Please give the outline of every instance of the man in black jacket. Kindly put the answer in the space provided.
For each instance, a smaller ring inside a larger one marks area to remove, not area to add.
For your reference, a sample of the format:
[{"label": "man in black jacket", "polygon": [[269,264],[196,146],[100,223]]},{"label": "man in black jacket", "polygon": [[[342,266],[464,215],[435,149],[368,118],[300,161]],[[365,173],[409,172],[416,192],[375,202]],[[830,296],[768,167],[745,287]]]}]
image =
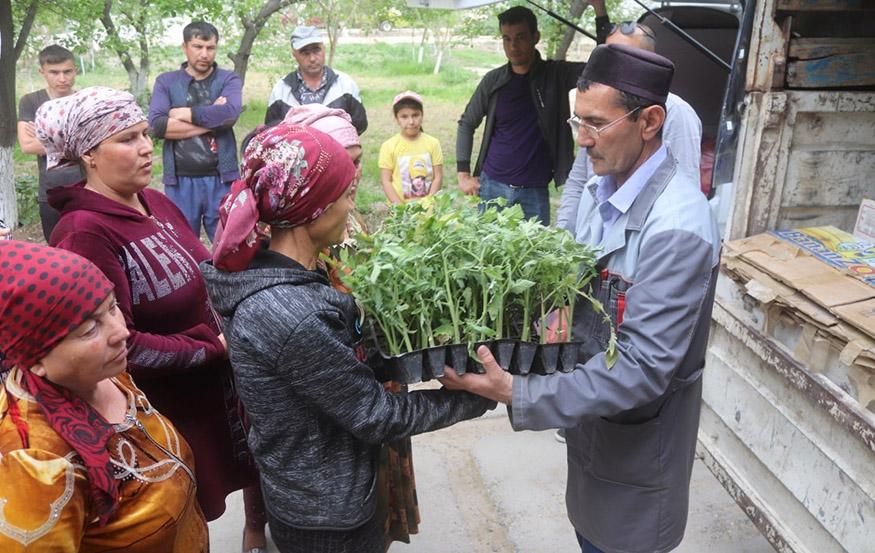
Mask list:
[{"label": "man in black jacket", "polygon": [[[552,179],[558,187],[565,182],[573,162],[573,141],[566,122],[569,117],[568,91],[574,88],[585,63],[543,60],[535,47],[540,38],[535,15],[527,8],[515,5],[498,16],[503,45],[509,63],[488,72],[480,82],[459,121],[456,144],[457,171],[460,188],[468,195],[479,195],[484,202],[501,197],[506,198],[509,206],[519,204],[527,217],[536,217],[545,225],[549,224],[550,216],[548,185]],[[485,116],[486,125],[476,165],[472,176],[471,161],[474,132]],[[607,15],[597,11],[597,17]]]}]

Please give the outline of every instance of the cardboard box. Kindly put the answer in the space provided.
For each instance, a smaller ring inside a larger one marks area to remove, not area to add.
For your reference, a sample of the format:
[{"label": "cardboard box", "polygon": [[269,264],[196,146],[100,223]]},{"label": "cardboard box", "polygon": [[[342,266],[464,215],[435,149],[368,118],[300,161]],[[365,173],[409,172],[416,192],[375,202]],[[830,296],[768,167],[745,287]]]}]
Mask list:
[{"label": "cardboard box", "polygon": [[870,242],[831,226],[823,226],[771,232],[777,237],[806,251],[820,261],[832,267],[846,270],[872,286],[875,286],[875,242]]},{"label": "cardboard box", "polygon": [[757,304],[763,314],[764,332],[779,343],[783,343],[801,365],[814,372],[823,373],[859,401],[864,406],[875,412],[875,245],[833,227],[814,227],[767,233],[725,243],[721,270],[723,274],[740,284],[745,295]]}]

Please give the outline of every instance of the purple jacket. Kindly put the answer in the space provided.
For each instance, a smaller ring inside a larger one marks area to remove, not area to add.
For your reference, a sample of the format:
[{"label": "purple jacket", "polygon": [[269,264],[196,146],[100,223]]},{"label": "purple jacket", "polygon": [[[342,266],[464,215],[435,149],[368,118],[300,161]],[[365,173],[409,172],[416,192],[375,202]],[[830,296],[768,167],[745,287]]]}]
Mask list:
[{"label": "purple jacket", "polygon": [[[228,101],[222,105],[192,106],[192,121],[195,125],[213,130],[218,148],[219,172],[222,182],[232,181],[239,177],[236,141],[233,131],[233,127],[242,110],[242,82],[239,76],[232,71],[221,69],[214,65],[215,77],[210,88],[210,97],[213,101],[222,95]],[[193,78],[184,70],[187,64],[183,63],[179,70],[163,73],[157,77],[151,98],[148,117],[152,133],[159,138],[164,138],[166,132],[169,111],[176,107],[189,107],[187,103],[188,88]],[[163,184],[168,185],[175,185],[177,181],[173,151],[174,140],[165,140],[163,151]]]}]

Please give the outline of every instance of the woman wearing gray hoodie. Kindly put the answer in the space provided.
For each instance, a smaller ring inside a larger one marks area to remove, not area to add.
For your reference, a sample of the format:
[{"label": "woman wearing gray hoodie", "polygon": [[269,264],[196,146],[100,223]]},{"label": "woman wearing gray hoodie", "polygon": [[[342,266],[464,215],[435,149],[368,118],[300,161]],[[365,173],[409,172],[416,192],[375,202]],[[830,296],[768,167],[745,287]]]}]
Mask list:
[{"label": "woman wearing gray hoodie", "polygon": [[[382,528],[374,521],[377,456],[382,442],[442,428],[478,416],[496,405],[477,396],[440,389],[397,395],[386,392],[370,368],[356,356],[362,314],[353,298],[332,288],[326,274],[315,267],[318,254],[324,248],[342,241],[349,211],[354,207],[351,188],[356,171],[344,149],[332,138],[311,128],[286,123],[267,129],[253,139],[244,152],[243,173],[220,210],[223,223],[216,240],[213,262],[201,265],[214,306],[227,319],[226,336],[238,391],[250,419],[249,444],[258,464],[272,536],[281,552],[383,553]],[[271,225],[270,248],[259,248],[258,220]]]}]

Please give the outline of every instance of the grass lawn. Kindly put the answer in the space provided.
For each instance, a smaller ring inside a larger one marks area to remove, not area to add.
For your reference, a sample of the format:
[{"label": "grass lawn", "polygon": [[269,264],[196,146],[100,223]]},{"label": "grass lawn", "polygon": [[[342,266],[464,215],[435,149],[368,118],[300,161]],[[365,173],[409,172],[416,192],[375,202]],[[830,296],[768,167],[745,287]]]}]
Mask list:
[{"label": "grass lawn", "polygon": [[[352,75],[361,90],[363,102],[368,112],[369,127],[362,137],[364,156],[364,170],[357,200],[359,209],[371,223],[376,222],[385,210],[385,197],[379,183],[378,153],[381,144],[397,132],[390,101],[400,91],[411,89],[421,94],[425,99],[424,130],[441,141],[444,157],[444,187],[455,187],[455,138],[457,121],[484,71],[504,63],[506,59],[493,48],[486,50],[459,45],[446,56],[439,75],[432,75],[433,62],[428,55],[423,64],[416,63],[412,47],[408,45],[391,45],[378,42],[370,45],[352,44],[339,46],[332,66]],[[238,142],[263,121],[268,97],[273,84],[294,67],[291,54],[276,46],[254,51],[244,88],[244,110],[235,126],[235,132]],[[127,87],[127,76],[114,58],[103,61],[106,66],[77,77],[77,88],[100,84],[123,89]],[[17,146],[14,153],[16,180],[24,179],[31,187],[35,186],[37,169],[34,157],[22,154]],[[19,96],[41,86],[41,79],[32,66],[19,71],[17,78]],[[169,49],[157,57],[164,60],[153,65],[152,80],[161,72],[174,69],[183,59],[179,50]],[[153,187],[161,189],[161,142],[156,140],[153,167]],[[24,233],[31,239],[40,238],[39,231]],[[219,61],[224,67],[228,66],[220,47]],[[479,131],[475,141],[475,157],[479,143]]]}]

